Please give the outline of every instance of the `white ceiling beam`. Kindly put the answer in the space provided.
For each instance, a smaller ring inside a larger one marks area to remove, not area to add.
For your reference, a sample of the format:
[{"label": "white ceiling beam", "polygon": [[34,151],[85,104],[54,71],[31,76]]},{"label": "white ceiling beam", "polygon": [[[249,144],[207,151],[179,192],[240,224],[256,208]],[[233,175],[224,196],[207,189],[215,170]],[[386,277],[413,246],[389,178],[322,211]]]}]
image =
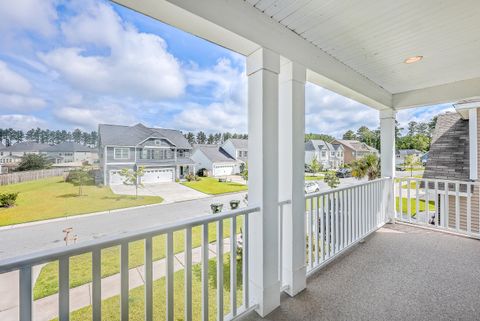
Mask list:
[{"label": "white ceiling beam", "polygon": [[270,49],[291,60],[300,63],[310,70],[308,74],[308,81],[321,86],[379,110],[392,107],[392,95],[380,86],[334,58],[299,36],[268,17],[245,2],[240,0],[229,1],[221,0],[141,0],[113,0],[113,1],[219,45],[247,56],[260,46]]},{"label": "white ceiling beam", "polygon": [[453,103],[462,100],[480,97],[480,78],[475,78],[473,79],[465,80],[432,87],[415,90],[399,93],[393,95],[393,107],[397,110],[424,106],[428,106],[445,103]]}]

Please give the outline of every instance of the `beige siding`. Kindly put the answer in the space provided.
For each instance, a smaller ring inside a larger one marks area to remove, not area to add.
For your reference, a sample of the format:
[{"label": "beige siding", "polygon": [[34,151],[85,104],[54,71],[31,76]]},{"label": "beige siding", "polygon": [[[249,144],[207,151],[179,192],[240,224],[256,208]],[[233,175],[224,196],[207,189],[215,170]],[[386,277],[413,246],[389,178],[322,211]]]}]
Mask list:
[{"label": "beige siding", "polygon": [[[480,211],[479,204],[479,186],[475,186],[474,190],[471,197],[471,228],[472,232],[479,232],[479,215]],[[460,229],[466,231],[467,229],[467,196],[459,196],[459,211],[460,225]],[[456,195],[449,195],[448,209],[448,213],[449,218],[448,223],[450,228],[456,228]]]}]

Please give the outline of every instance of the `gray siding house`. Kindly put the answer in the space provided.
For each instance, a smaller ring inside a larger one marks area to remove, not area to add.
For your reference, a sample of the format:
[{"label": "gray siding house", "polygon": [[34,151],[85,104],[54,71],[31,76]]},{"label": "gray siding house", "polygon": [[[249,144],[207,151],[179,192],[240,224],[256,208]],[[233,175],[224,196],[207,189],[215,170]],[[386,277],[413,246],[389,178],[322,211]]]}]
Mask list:
[{"label": "gray siding house", "polygon": [[194,163],[190,158],[192,151],[192,147],[179,130],[146,127],[142,124],[130,126],[99,124],[99,161],[101,169],[102,180],[105,185],[116,185],[123,184],[123,179],[119,174],[120,170],[124,168],[132,169],[136,166],[145,166],[145,173],[142,179],[142,184],[168,182],[182,178],[189,173],[194,173]]}]

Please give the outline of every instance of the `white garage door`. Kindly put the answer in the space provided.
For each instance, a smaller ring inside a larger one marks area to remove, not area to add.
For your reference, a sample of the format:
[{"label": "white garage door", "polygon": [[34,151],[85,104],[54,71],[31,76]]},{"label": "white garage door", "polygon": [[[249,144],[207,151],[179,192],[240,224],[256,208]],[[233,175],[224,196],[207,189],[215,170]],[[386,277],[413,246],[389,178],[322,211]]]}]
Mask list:
[{"label": "white garage door", "polygon": [[147,184],[153,183],[168,182],[172,182],[174,179],[174,169],[172,168],[157,168],[153,169],[145,169],[144,174],[142,178],[142,183]]},{"label": "white garage door", "polygon": [[110,185],[119,185],[123,184],[123,182],[124,178],[119,174],[120,171],[115,170],[111,170],[110,173]]},{"label": "white garage door", "polygon": [[234,165],[215,165],[213,173],[214,176],[221,176],[232,175],[234,172]]}]

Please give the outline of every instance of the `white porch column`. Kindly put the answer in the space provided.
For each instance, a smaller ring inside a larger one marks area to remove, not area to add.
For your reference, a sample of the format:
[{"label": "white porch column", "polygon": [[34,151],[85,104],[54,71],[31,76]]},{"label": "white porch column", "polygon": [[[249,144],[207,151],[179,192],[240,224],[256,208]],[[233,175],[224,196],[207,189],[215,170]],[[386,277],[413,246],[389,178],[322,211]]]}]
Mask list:
[{"label": "white porch column", "polygon": [[387,213],[387,218],[389,218],[390,222],[394,222],[395,216],[395,203],[394,188],[395,166],[395,130],[396,110],[382,110],[380,113],[381,147],[380,145],[381,153],[381,173],[382,177],[392,177],[392,182],[389,194]]},{"label": "white porch column", "polygon": [[248,146],[249,150],[248,157],[249,175],[248,186],[249,206],[261,206],[261,212],[252,214],[249,221],[249,274],[250,298],[259,305],[257,312],[263,317],[280,305],[280,287],[278,275],[278,89],[279,55],[267,49],[260,49],[247,57],[248,93],[248,121],[249,133]]},{"label": "white porch column", "polygon": [[304,165],[305,161],[304,150],[305,122],[305,94],[306,68],[294,62],[282,60],[280,69],[279,92],[279,140],[282,144],[279,144],[279,201],[291,200],[291,204],[283,205],[283,234],[282,275],[283,283],[288,286],[287,292],[291,297],[306,288],[305,239],[305,226]]}]

